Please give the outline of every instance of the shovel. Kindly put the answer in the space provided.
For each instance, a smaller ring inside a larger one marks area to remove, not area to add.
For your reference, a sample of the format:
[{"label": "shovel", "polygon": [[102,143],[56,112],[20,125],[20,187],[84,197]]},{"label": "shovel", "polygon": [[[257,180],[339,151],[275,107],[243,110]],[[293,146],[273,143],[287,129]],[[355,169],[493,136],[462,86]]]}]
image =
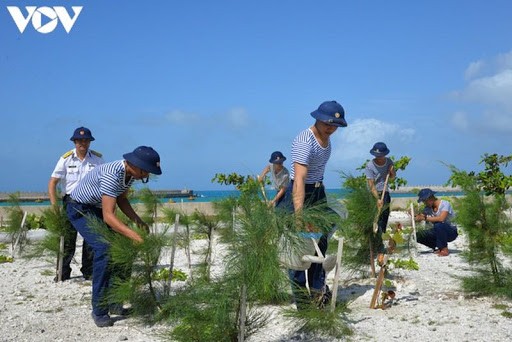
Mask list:
[{"label": "shovel", "polygon": [[[377,233],[378,229],[378,221],[381,211],[382,207],[379,207],[373,225],[373,230],[374,234]],[[386,176],[382,193],[381,197],[381,201],[385,200],[384,199],[384,196],[386,191],[387,185],[389,178],[390,173],[388,172]]]}]

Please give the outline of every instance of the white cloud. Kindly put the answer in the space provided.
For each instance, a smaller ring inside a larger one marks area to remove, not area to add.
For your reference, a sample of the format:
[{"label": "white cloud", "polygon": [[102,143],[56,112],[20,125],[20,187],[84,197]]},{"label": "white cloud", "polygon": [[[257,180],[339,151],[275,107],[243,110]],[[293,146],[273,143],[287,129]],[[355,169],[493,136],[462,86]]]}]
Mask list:
[{"label": "white cloud", "polygon": [[[471,63],[465,71],[465,77],[468,82],[464,88],[453,92],[453,96],[462,102],[463,108],[452,116],[452,123],[455,128],[465,130],[473,130],[492,134],[493,133],[512,132],[512,51],[498,55],[488,62],[480,61]],[[487,73],[484,73],[484,65]]]},{"label": "white cloud", "polygon": [[225,120],[224,120],[228,125],[231,128],[238,129],[245,128],[249,127],[250,121],[249,116],[246,109],[245,108],[237,107],[238,108],[233,108],[227,111],[225,115]]},{"label": "white cloud", "polygon": [[488,130],[492,132],[512,133],[512,113],[494,112],[490,110],[483,113],[483,118],[481,122],[477,123]]},{"label": "white cloud", "polygon": [[191,124],[195,124],[201,121],[199,115],[195,113],[187,112],[179,110],[173,110],[165,115],[165,118],[170,122],[174,124],[184,124],[182,125]]},{"label": "white cloud", "polygon": [[497,105],[512,109],[512,68],[511,68],[491,76],[479,78],[471,81],[462,93],[463,98],[469,101],[490,105]]},{"label": "white cloud", "polygon": [[476,62],[472,62],[468,67],[465,72],[465,79],[468,80],[472,79],[478,75],[481,71],[485,64],[486,63],[482,61],[478,61]]},{"label": "white cloud", "polygon": [[210,129],[216,126],[219,128],[224,125],[224,128],[233,129],[237,130],[242,128],[246,128],[250,126],[250,118],[246,109],[240,107],[236,107],[216,115],[210,116],[179,110],[175,110],[171,111],[165,115],[165,119],[172,124],[185,125],[195,125],[199,127],[205,127]]},{"label": "white cloud", "polygon": [[511,52],[501,54],[497,56],[496,61],[496,65],[499,71],[503,70],[512,69],[512,51],[509,51]]},{"label": "white cloud", "polygon": [[333,146],[332,150],[331,161],[334,165],[341,164],[347,161],[358,161],[360,166],[366,159],[372,158],[369,152],[374,143],[381,141],[386,142],[392,153],[394,144],[411,142],[415,134],[415,130],[410,128],[405,128],[398,125],[380,121],[376,119],[357,119],[346,128],[339,128],[335,134],[331,138]]},{"label": "white cloud", "polygon": [[451,120],[452,124],[458,129],[463,131],[467,131],[468,130],[470,125],[469,123],[469,119],[467,113],[460,111],[455,113],[454,113]]}]

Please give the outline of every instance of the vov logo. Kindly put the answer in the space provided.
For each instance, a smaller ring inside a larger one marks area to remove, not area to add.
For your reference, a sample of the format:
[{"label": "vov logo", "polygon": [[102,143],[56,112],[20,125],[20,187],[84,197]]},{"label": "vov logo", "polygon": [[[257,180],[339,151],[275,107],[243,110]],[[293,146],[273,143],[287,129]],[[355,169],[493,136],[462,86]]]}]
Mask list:
[{"label": "vov logo", "polygon": [[25,16],[22,12],[19,7],[13,6],[6,6],[9,12],[20,32],[23,33],[31,20],[33,28],[40,33],[45,34],[53,32],[60,21],[68,34],[78,18],[78,17],[82,10],[83,6],[73,6],[71,7],[74,13],[72,18],[64,6],[60,6],[46,7],[26,6],[27,15]]}]

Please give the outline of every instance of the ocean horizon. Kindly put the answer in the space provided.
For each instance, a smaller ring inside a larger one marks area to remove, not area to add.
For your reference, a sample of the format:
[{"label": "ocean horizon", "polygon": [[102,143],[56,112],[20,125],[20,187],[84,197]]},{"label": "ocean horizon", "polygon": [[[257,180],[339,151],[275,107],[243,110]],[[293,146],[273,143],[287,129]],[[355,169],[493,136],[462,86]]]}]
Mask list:
[{"label": "ocean horizon", "polygon": [[[194,197],[168,198],[162,198],[160,203],[179,203],[202,202],[213,202],[222,200],[231,197],[238,197],[240,193],[238,190],[193,190]],[[327,196],[330,200],[343,199],[349,191],[341,188],[326,189]],[[417,195],[413,192],[392,192],[390,196],[400,198],[415,198]],[[51,204],[47,199],[42,201],[22,201],[21,205],[28,206],[32,205],[37,206],[46,206]],[[437,191],[438,196],[458,196],[463,194],[461,191]],[[267,197],[272,198],[275,196],[276,191],[271,189],[266,189]],[[9,202],[0,202],[0,206],[9,206]]]}]

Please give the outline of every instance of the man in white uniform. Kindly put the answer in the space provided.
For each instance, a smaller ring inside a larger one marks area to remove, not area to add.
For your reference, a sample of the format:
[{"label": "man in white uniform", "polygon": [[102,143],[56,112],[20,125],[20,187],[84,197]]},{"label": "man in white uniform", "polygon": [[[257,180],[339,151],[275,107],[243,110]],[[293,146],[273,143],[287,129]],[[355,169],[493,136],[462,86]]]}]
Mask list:
[{"label": "man in white uniform", "polygon": [[[74,132],[70,140],[74,142],[75,148],[63,154],[58,161],[56,166],[51,175],[48,185],[48,192],[52,206],[58,205],[57,190],[57,186],[60,181],[64,193],[63,200],[64,211],[65,211],[69,195],[83,177],[97,166],[104,163],[101,153],[89,149],[91,141],[95,140],[88,128],[82,127],[78,127]],[[62,274],[62,281],[70,279],[71,273],[71,269],[70,264],[73,258],[76,246],[77,232],[68,221],[65,228],[64,250]],[[91,279],[92,275],[92,250],[84,240],[82,251],[82,266],[81,271],[85,279]]]}]

